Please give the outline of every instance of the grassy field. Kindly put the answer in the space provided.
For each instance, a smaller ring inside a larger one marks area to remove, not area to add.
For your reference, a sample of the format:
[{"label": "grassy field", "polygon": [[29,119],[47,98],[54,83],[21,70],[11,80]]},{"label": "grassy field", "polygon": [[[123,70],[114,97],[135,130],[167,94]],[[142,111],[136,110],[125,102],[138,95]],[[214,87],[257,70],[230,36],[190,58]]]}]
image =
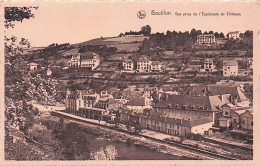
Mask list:
[{"label": "grassy field", "polygon": [[141,46],[143,40],[149,37],[143,36],[139,36],[137,37],[114,37],[98,38],[87,41],[80,43],[74,44],[71,46],[78,47],[79,45],[83,46],[90,45],[96,46],[94,45],[105,45],[109,47],[116,47],[118,50],[118,52],[135,52],[139,50],[139,46]]}]

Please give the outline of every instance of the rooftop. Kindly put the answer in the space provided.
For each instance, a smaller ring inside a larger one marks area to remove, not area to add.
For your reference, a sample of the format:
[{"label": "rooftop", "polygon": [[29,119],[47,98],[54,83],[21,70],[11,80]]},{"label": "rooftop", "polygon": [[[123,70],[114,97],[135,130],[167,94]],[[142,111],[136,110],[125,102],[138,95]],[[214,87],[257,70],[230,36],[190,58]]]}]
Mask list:
[{"label": "rooftop", "polygon": [[238,66],[238,62],[235,60],[227,60],[223,61],[223,66]]},{"label": "rooftop", "polygon": [[94,57],[99,55],[93,52],[85,52],[80,54],[81,59],[91,59],[96,58]]},{"label": "rooftop", "polygon": [[[211,111],[215,110],[215,108],[211,108],[215,105],[211,105],[210,98],[207,96],[200,96],[182,95],[168,95],[168,97],[166,100],[162,100],[156,104],[155,104],[154,108],[159,107],[166,107],[170,106],[173,107],[178,104],[180,106],[191,106],[195,108],[198,108],[203,107],[208,109],[206,110],[211,110]],[[215,101],[220,101],[215,97],[214,97]]]},{"label": "rooftop", "polygon": [[190,95],[199,96],[210,96],[221,95],[225,95],[229,94],[231,95],[233,99],[238,99],[239,102],[248,100],[238,87],[235,85],[201,85],[199,86],[193,86],[189,87],[188,92]]},{"label": "rooftop", "polygon": [[145,106],[145,98],[143,97],[134,97],[130,99],[126,104],[126,105],[135,106]]},{"label": "rooftop", "polygon": [[209,117],[205,117],[207,118],[202,118],[191,121],[190,122],[190,126],[192,127],[200,125],[209,123],[213,122],[213,119]]}]

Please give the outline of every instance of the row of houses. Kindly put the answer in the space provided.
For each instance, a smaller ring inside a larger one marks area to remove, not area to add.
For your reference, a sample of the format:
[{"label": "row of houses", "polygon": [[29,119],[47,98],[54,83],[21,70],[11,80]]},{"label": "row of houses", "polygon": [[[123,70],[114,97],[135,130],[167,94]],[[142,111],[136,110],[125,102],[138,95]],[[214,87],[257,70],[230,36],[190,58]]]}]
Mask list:
[{"label": "row of houses", "polygon": [[[252,61],[251,59],[247,60],[248,68],[249,69],[243,69],[239,68],[238,61],[234,60],[226,59],[228,60],[223,60],[223,66],[222,68],[223,76],[227,77],[234,76],[242,76],[249,75],[250,71],[250,70],[252,67]],[[186,71],[190,71],[194,70],[202,72],[212,72],[217,71],[216,64],[215,64],[213,59],[211,58],[205,58],[203,62],[199,61],[191,61],[189,65],[187,67]]]},{"label": "row of houses", "polygon": [[239,129],[253,131],[253,111],[252,107],[236,107],[232,105],[227,104],[223,106],[223,115],[219,120],[219,126],[223,128],[227,128],[231,127],[234,129]]},{"label": "row of houses", "polygon": [[[191,86],[188,90],[187,94],[178,95],[167,94],[157,87],[132,87],[122,90],[115,89],[97,93],[93,90],[89,90],[67,91],[66,100],[66,108],[67,112],[88,118],[103,120],[109,119],[111,120],[118,119],[120,123],[130,124],[129,123],[141,125],[144,128],[174,135],[186,136],[191,133],[198,133],[202,134],[208,131],[212,126],[219,127],[223,127],[223,118],[229,118],[230,120],[226,122],[226,127],[234,127],[227,124],[232,122],[235,116],[227,117],[226,112],[225,114],[227,104],[228,105],[233,108],[247,110],[252,108],[249,101],[237,86],[217,85],[209,85],[205,86]],[[245,120],[243,116],[237,121],[239,125],[237,129],[252,130],[249,128],[244,127],[244,124],[251,124],[250,118]],[[155,103],[152,96],[158,95],[159,101]],[[238,114],[242,111],[234,111]]]},{"label": "row of houses", "polygon": [[142,73],[155,72],[160,72],[164,71],[165,67],[162,62],[156,61],[151,61],[148,57],[144,56],[141,56],[135,60],[128,59],[123,61],[122,64],[122,72],[134,72],[134,71]]}]

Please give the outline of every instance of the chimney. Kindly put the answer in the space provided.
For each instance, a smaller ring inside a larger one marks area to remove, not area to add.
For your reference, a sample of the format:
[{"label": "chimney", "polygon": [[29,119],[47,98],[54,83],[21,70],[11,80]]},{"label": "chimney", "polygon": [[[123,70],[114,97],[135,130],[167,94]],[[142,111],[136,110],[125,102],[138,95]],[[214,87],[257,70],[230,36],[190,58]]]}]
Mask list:
[{"label": "chimney", "polygon": [[221,95],[221,101],[224,101],[224,95]]}]

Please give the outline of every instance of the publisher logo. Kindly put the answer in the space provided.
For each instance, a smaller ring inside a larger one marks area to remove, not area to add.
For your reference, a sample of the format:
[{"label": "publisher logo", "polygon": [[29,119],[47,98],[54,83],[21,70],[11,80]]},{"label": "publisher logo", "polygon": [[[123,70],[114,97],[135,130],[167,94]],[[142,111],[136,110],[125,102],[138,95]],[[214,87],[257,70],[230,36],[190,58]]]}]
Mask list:
[{"label": "publisher logo", "polygon": [[139,19],[143,19],[147,16],[146,15],[145,11],[141,10],[137,12],[137,16]]}]

